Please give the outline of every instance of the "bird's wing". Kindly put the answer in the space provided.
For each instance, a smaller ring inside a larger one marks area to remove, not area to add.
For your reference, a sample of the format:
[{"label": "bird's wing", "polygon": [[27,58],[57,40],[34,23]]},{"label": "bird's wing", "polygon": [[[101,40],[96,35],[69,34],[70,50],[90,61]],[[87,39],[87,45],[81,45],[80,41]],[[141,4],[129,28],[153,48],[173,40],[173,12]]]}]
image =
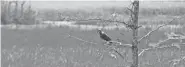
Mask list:
[{"label": "bird's wing", "polygon": [[106,35],[107,34],[102,34],[102,38],[107,41],[111,41],[111,38]]}]

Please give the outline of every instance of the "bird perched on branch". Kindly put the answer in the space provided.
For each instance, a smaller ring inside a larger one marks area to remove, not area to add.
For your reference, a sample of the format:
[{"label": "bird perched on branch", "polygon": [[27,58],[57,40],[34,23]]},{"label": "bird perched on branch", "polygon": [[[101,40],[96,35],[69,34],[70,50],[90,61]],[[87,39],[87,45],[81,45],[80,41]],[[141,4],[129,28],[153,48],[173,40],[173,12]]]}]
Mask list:
[{"label": "bird perched on branch", "polygon": [[99,34],[100,38],[106,41],[107,43],[108,41],[108,45],[109,44],[113,43],[111,42],[111,38],[104,32],[100,29],[97,30],[97,31]]}]

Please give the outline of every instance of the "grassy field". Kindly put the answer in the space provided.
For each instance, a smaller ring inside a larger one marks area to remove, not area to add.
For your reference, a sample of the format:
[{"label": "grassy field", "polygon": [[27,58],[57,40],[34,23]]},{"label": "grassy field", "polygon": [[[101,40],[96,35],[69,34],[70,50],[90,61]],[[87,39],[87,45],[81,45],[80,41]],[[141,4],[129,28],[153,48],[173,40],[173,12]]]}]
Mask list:
[{"label": "grassy field", "polygon": [[[124,61],[119,55],[106,49],[106,47],[102,44],[104,43],[99,37],[96,31],[96,30],[85,31],[83,30],[75,29],[64,27],[54,27],[50,28],[46,28],[42,29],[38,28],[27,30],[25,30],[1,28],[1,34],[2,38],[1,42],[2,50],[2,67],[125,67],[130,65],[132,61],[131,57],[131,50],[128,49],[130,48],[124,49],[119,49],[119,50],[123,55],[125,57]],[[139,62],[140,67],[177,67],[184,67],[185,65],[185,59],[183,59],[183,57],[185,58],[185,44],[177,44],[181,46],[180,47],[174,46],[162,48],[154,49],[147,50],[145,53],[140,56],[139,57]],[[110,35],[113,40],[117,40],[118,38],[122,40],[125,40],[121,43],[128,44],[132,43],[131,42],[131,32],[124,30],[105,30],[109,36]],[[151,43],[155,43],[159,41],[168,38],[163,33],[168,31],[164,29],[153,33],[154,34],[150,37]],[[139,51],[140,51],[145,48],[149,48],[148,43],[147,45],[145,41],[142,41],[139,45]],[[98,44],[92,44],[84,42],[68,36],[67,34],[89,41],[93,42]],[[173,43],[177,43],[180,41],[178,40],[169,40],[166,42],[161,44],[166,45],[170,45]],[[151,29],[150,28],[148,29],[141,29],[139,35],[141,36],[147,33],[146,31]],[[176,29],[175,33],[176,32],[180,32],[184,33],[185,31],[185,27],[180,28],[182,29]],[[125,34],[121,36],[120,32]],[[185,39],[184,38],[183,43],[185,43]],[[176,61],[173,59],[177,59]]]},{"label": "grassy field", "polygon": [[[103,30],[115,41],[121,40],[122,44],[131,44],[132,38],[132,32],[125,29],[124,25],[118,24],[118,28],[114,23],[108,23],[104,21],[90,20],[92,21],[76,21],[81,19],[82,20],[96,18],[111,20],[125,21],[126,22],[130,20],[130,15],[131,11],[127,10],[126,6],[130,9],[132,4],[128,4],[120,2],[86,2],[82,3],[82,2],[77,3],[77,2],[72,3],[64,2],[59,2],[57,1],[52,3],[51,1],[41,3],[45,6],[40,6],[41,2],[33,2],[29,1],[24,5],[25,2],[21,3],[17,1],[13,2],[9,1],[1,1],[2,10],[1,11],[1,47],[1,55],[2,67],[129,67],[132,61],[132,52],[130,48],[126,48],[118,47],[117,51],[125,57],[122,58],[116,53],[108,49],[104,41],[101,40],[96,30],[98,28],[104,28]],[[141,37],[146,34],[157,26],[170,21],[175,18],[180,18],[177,20],[173,21],[173,23],[168,24],[168,27],[161,28],[161,29],[155,32],[149,37],[149,42],[145,39],[138,44],[139,52],[139,67],[185,67],[185,39],[182,39],[182,42],[180,44],[180,39],[170,39],[165,41],[158,45],[156,45],[157,43],[168,38],[165,33],[175,32],[176,33],[184,33],[185,37],[185,18],[183,18],[185,12],[185,8],[181,5],[185,2],[173,2],[163,3],[165,2],[145,3],[141,2],[138,13],[139,25],[143,25],[141,29],[140,27],[138,35]],[[61,26],[53,25],[53,22],[59,22],[59,24],[65,24]],[[74,23],[63,23],[65,21],[72,21],[72,20],[77,22],[72,25]],[[45,21],[52,22],[52,23],[48,25],[43,24]],[[5,26],[10,24],[10,28]],[[160,46],[160,48],[156,48],[156,46]],[[86,7],[82,8],[82,5]],[[154,4],[152,7],[152,3]],[[62,23],[59,21],[63,21]],[[124,35],[120,34],[123,33]]]}]

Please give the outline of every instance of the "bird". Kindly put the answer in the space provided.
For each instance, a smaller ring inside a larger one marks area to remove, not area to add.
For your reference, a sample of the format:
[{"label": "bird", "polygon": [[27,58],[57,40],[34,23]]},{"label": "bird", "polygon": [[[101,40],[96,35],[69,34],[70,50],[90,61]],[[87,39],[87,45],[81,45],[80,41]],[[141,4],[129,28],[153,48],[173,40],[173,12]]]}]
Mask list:
[{"label": "bird", "polygon": [[112,40],[107,34],[100,29],[97,30],[97,31],[99,34],[100,38],[107,42],[109,43],[107,44],[112,44],[111,40]]}]

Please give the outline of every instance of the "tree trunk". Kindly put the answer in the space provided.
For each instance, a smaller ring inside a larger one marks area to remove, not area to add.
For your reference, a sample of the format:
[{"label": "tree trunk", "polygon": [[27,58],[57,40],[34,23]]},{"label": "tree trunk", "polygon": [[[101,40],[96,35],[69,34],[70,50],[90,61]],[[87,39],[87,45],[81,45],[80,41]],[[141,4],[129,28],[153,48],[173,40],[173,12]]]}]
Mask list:
[{"label": "tree trunk", "polygon": [[[12,2],[11,1],[9,2],[8,3],[6,10],[7,8],[6,17],[6,23],[10,23],[10,21],[12,18],[11,14],[12,16],[11,10],[11,6]],[[8,19],[9,19],[9,20],[8,21]]]},{"label": "tree trunk", "polygon": [[12,2],[9,2],[8,4],[7,13],[6,13],[8,18],[10,18],[10,17],[11,11],[10,13],[11,9],[11,6]]},{"label": "tree trunk", "polygon": [[16,18],[18,14],[17,15],[18,9],[18,2],[17,1],[13,2],[15,3],[14,16],[14,18]]},{"label": "tree trunk", "polygon": [[21,16],[19,17],[22,17],[24,13],[24,7],[25,1],[23,1],[21,5]]},{"label": "tree trunk", "polygon": [[138,24],[138,20],[139,6],[139,2],[140,1],[136,0],[133,2],[133,10],[132,8],[133,12],[133,15],[132,13],[133,17],[133,22],[131,23],[135,26],[134,27],[132,30],[133,34],[133,38],[132,41],[133,39],[132,44],[132,58],[133,62],[131,66],[132,67],[138,67],[138,37],[137,39],[138,35],[138,28],[137,30]]}]

